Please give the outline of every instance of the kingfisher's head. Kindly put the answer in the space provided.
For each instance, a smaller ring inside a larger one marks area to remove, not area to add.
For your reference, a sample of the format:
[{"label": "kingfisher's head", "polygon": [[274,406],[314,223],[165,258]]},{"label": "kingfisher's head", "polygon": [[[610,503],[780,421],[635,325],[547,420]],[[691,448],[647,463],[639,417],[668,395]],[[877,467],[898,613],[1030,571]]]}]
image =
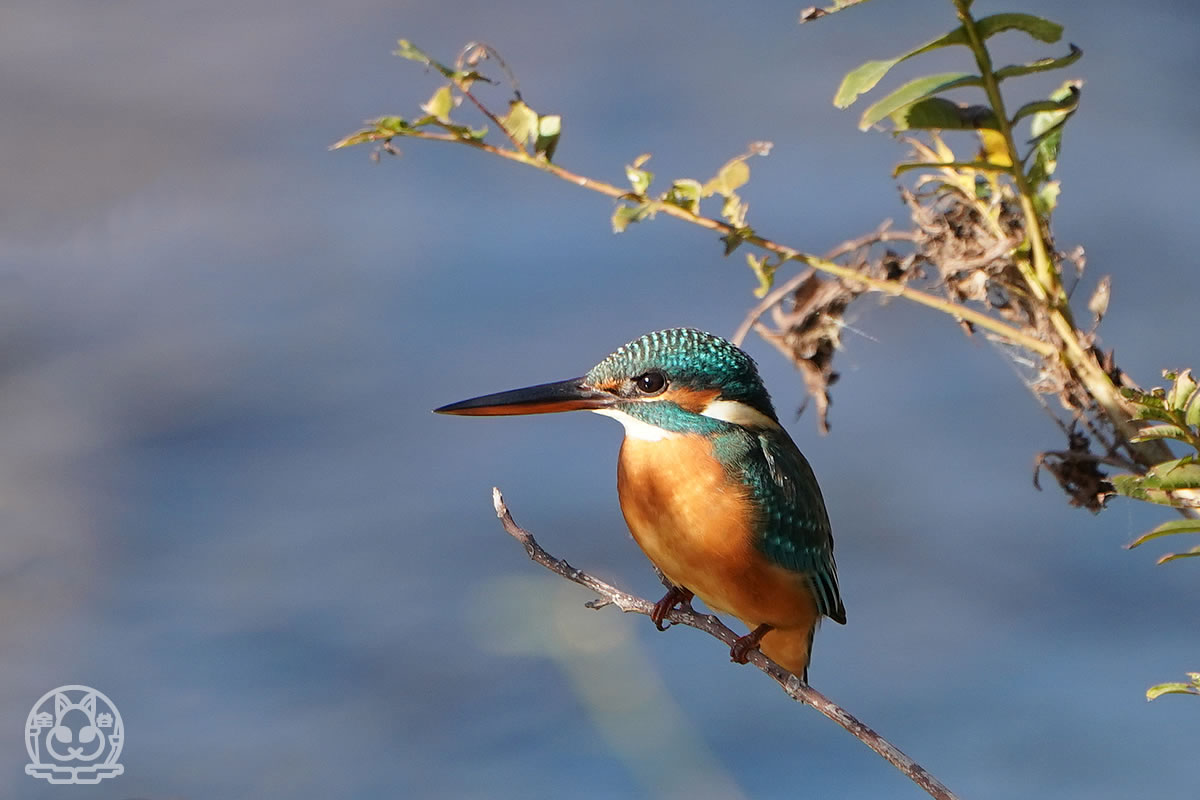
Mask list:
[{"label": "kingfisher's head", "polygon": [[465,415],[501,415],[543,413],[585,409],[617,418],[625,425],[627,435],[651,440],[678,433],[714,433],[729,424],[751,427],[779,427],[776,414],[753,360],[744,351],[721,337],[689,328],[674,328],[650,333],[624,345],[579,378],[484,396],[438,408],[436,412]]}]

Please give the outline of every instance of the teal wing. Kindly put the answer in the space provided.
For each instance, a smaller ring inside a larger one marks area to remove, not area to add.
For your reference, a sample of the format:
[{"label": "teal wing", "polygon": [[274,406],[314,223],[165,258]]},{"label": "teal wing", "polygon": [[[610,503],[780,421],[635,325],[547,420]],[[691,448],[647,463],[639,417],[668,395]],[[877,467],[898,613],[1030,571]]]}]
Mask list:
[{"label": "teal wing", "polygon": [[747,432],[747,446],[739,465],[744,477],[755,493],[763,518],[764,528],[759,547],[772,562],[805,576],[810,583],[820,613],[844,625],[846,616],[838,584],[831,529],[825,505],[815,476],[809,463],[785,432],[765,431],[757,433]]}]

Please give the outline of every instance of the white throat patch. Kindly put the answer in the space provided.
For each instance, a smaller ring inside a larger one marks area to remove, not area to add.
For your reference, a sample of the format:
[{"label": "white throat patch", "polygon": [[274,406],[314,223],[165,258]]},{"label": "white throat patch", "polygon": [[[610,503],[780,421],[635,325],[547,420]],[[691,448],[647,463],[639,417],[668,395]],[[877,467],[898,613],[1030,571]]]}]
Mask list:
[{"label": "white throat patch", "polygon": [[763,427],[776,429],[780,427],[775,421],[761,412],[737,400],[718,400],[711,401],[701,413],[705,416],[745,427]]},{"label": "white throat patch", "polygon": [[625,429],[625,435],[630,438],[646,441],[659,441],[664,439],[678,437],[680,434],[667,430],[643,421],[625,412],[611,408],[592,409],[596,413],[613,418],[622,423]]}]

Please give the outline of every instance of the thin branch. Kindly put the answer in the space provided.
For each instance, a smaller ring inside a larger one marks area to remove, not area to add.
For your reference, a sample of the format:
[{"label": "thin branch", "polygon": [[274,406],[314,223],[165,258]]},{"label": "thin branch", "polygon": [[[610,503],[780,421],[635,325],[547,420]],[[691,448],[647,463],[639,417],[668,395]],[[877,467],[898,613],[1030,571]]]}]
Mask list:
[{"label": "thin branch", "polygon": [[[452,82],[458,90],[472,102],[481,113],[503,132],[515,149],[523,153],[527,153],[523,144],[516,139],[512,133],[492,111],[470,91],[470,83],[459,78],[451,78]],[[486,57],[494,58],[499,64],[509,79],[516,98],[520,101],[520,93],[515,77],[497,51],[488,44],[477,42],[472,42],[465,46],[457,61],[457,65],[461,71],[465,56],[476,49],[482,49]]]},{"label": "thin branch", "polygon": [[[841,726],[905,774],[932,797],[942,800],[958,800],[952,792],[926,770],[866,725],[825,696],[756,650],[749,653],[749,662],[776,681],[792,699],[811,706],[824,716]],[[654,606],[650,601],[622,591],[551,555],[538,544],[532,535],[515,523],[498,488],[493,488],[493,505],[505,530],[522,544],[531,560],[566,579],[584,586],[600,596],[587,604],[591,609],[614,605],[623,611],[650,615]],[[670,622],[702,630],[730,646],[738,639],[738,635],[714,616],[676,609],[666,617]]]},{"label": "thin branch", "polygon": [[793,276],[783,283],[779,285],[750,310],[730,339],[732,343],[740,347],[749,331],[754,327],[763,314],[779,303],[791,294],[813,275],[814,270],[810,268]]},{"label": "thin branch", "polygon": [[[790,260],[802,262],[818,270],[852,282],[863,284],[871,290],[892,296],[898,296],[934,309],[992,332],[1015,344],[1045,356],[1053,356],[1057,351],[1053,345],[976,310],[910,287],[901,282],[865,276],[850,268],[798,250],[735,227],[723,221],[695,214],[677,205],[649,200],[608,183],[582,176],[550,162],[522,151],[503,148],[451,133],[439,134],[422,131],[406,131],[404,137],[462,144],[514,162],[534,167],[576,185],[618,200],[633,198],[652,203],[652,213],[662,213],[726,236],[731,236]],[[387,136],[376,136],[369,140],[391,138]]]},{"label": "thin branch", "polygon": [[[761,316],[793,292],[808,279],[812,273],[811,269],[794,276],[775,288],[748,312],[731,339],[734,344],[740,346],[751,329]],[[915,235],[910,231],[890,231],[891,220],[886,220],[877,230],[854,239],[847,240],[826,253],[825,260],[832,261],[861,249],[878,243],[892,241],[914,241]]]}]

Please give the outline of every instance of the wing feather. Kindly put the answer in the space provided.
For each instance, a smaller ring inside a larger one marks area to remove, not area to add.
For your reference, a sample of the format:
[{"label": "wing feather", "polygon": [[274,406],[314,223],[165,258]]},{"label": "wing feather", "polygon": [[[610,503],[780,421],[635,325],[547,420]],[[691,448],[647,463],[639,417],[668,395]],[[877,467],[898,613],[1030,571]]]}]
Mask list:
[{"label": "wing feather", "polygon": [[825,505],[815,476],[808,462],[787,434],[781,429],[757,432],[756,441],[749,441],[738,466],[743,477],[754,492],[763,517],[762,535],[758,544],[763,553],[774,563],[805,576],[813,593],[820,613],[840,623],[845,623],[846,615],[838,584],[831,529]]}]

